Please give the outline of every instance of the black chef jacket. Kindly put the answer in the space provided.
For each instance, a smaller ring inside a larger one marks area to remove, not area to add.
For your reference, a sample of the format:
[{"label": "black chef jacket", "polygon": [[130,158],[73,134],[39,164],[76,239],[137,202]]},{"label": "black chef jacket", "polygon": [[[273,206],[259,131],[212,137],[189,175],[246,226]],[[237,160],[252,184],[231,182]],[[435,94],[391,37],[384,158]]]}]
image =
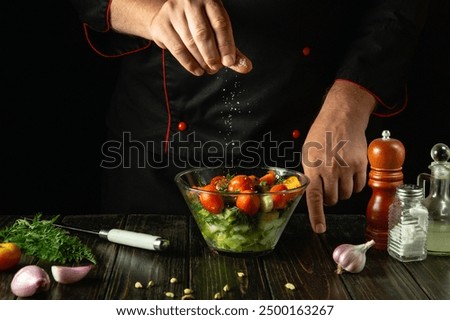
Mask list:
[{"label": "black chef jacket", "polygon": [[226,68],[213,75],[195,77],[181,67],[169,52],[144,39],[116,33],[110,29],[108,10],[110,0],[89,1],[71,0],[80,13],[88,40],[92,48],[105,57],[121,57],[122,64],[107,121],[110,135],[102,148],[104,175],[104,211],[109,212],[150,213],[186,213],[186,207],[173,181],[175,173],[190,167],[226,165],[252,166],[257,165],[281,166],[301,170],[301,148],[308,130],[318,112],[327,90],[337,78],[356,83],[374,95],[378,102],[375,114],[382,116],[397,114],[406,106],[408,69],[423,21],[427,1],[415,0],[362,1],[358,0],[329,1],[271,0],[224,0],[223,4],[229,13],[237,47],[252,60],[253,70],[244,76]]}]

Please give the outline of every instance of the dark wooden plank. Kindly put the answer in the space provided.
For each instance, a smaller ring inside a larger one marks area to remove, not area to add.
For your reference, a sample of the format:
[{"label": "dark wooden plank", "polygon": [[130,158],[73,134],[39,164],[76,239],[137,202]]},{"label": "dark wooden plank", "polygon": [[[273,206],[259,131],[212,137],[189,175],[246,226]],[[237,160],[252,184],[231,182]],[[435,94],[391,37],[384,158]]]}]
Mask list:
[{"label": "dark wooden plank", "polygon": [[[128,217],[125,227],[128,230],[147,233],[161,236],[171,241],[170,248],[166,251],[162,252],[139,249],[123,246],[119,248],[117,256],[111,276],[105,280],[109,285],[106,295],[106,299],[165,299],[165,292],[173,292],[175,296],[174,299],[181,299],[184,288],[188,287],[188,281],[186,260],[187,245],[188,241],[187,226],[187,218],[183,216],[170,216],[152,215],[132,215]],[[139,281],[144,287],[140,289],[135,288],[135,284]],[[150,280],[154,283],[153,287],[147,289],[147,285]],[[170,283],[170,278],[176,278],[178,283]]]},{"label": "dark wooden plank", "polygon": [[[119,228],[160,235],[171,240],[171,248],[166,253],[133,248],[112,243],[95,235],[71,232],[92,248],[98,259],[98,265],[80,282],[68,285],[57,284],[54,280],[49,292],[37,294],[29,299],[165,299],[164,293],[171,290],[175,295],[174,299],[181,299],[184,288],[192,288],[195,299],[213,299],[218,292],[222,299],[250,299],[254,300],[283,299],[450,299],[450,258],[429,256],[425,261],[402,263],[389,256],[387,252],[371,249],[367,253],[367,262],[364,270],[357,274],[345,273],[339,276],[335,272],[336,266],[332,258],[332,252],[337,245],[343,243],[359,244],[364,242],[365,217],[361,215],[327,215],[328,231],[318,236],[311,231],[307,215],[296,214],[290,221],[275,250],[267,256],[256,258],[236,258],[211,253],[205,244],[196,225],[189,216],[134,215],[81,215],[62,217],[62,223],[96,231],[103,229]],[[0,273],[0,299],[16,299],[10,290],[10,283],[14,274],[25,265],[36,264],[44,268],[51,275],[51,263],[22,255],[21,263],[12,270]],[[0,228],[14,222],[17,216],[0,216]],[[293,283],[297,289],[292,291],[284,287],[287,282]],[[145,287],[150,279],[156,284],[151,289]],[[133,286],[139,280],[144,287],[138,290]],[[178,279],[178,283],[169,283],[172,276]],[[229,285],[230,291],[223,291],[225,285]],[[237,272],[243,272],[245,277],[238,277]]]},{"label": "dark wooden plank", "polygon": [[408,270],[414,277],[423,290],[424,290],[430,299],[443,300],[441,299],[450,300],[450,257],[446,256],[433,256],[429,255],[424,261],[415,263],[404,263]]},{"label": "dark wooden plank", "polygon": [[[370,248],[366,255],[367,259],[365,268],[362,272],[354,274],[350,273],[344,273],[340,275],[353,299],[427,299],[427,296],[408,271],[403,264],[390,257],[386,251],[377,250]],[[328,215],[327,220],[328,228],[326,233],[323,237],[323,242],[327,248],[330,258],[335,247],[343,243],[358,244],[366,242],[364,235],[365,227],[365,215]]]},{"label": "dark wooden plank", "polygon": [[[206,245],[195,222],[190,218],[191,235],[189,252],[190,258],[190,279],[191,287],[194,291],[195,299],[209,300],[214,299],[216,294],[222,299],[249,299],[253,300],[268,299],[272,299],[266,282],[260,259],[256,258],[231,257],[211,252]],[[239,277],[238,272],[242,272],[245,276]],[[229,289],[229,291],[223,289],[226,285]]]},{"label": "dark wooden plank", "polygon": [[427,296],[416,282],[411,276],[403,264],[388,256],[385,251],[374,250],[367,253],[367,261],[365,269],[361,273],[355,274],[346,273],[341,275],[354,299],[376,299],[399,300],[404,300],[427,299]]},{"label": "dark wooden plank", "polygon": [[[318,300],[323,299],[349,299],[350,297],[345,288],[341,280],[334,272],[335,266],[331,261],[328,252],[323,248],[318,236],[312,232],[307,215],[296,214],[290,220],[276,248],[272,254],[264,258],[265,269],[273,299],[280,299],[284,300],[291,299],[314,299]],[[295,290],[290,290],[285,287],[286,283],[291,283],[295,286]]]},{"label": "dark wooden plank", "polygon": [[[124,228],[126,218],[124,215],[112,214],[95,214],[93,215],[75,215],[63,216],[61,219],[61,224],[64,225],[76,227],[82,229],[89,230],[97,232],[103,229],[107,230],[115,228]],[[74,232],[72,233],[79,235],[84,233]],[[91,237],[97,237],[94,235],[88,235]]]},{"label": "dark wooden plank", "polygon": [[13,216],[5,215],[0,215],[0,229],[4,229],[3,228],[11,223],[15,220]]}]

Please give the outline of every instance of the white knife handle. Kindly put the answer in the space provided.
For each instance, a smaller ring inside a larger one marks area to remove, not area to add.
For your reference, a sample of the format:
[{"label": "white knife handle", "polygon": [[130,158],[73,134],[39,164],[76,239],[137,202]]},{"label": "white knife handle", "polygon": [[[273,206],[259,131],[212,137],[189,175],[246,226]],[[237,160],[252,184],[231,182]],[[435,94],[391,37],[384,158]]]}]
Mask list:
[{"label": "white knife handle", "polygon": [[168,247],[169,241],[158,236],[118,229],[112,229],[108,231],[102,229],[99,233],[100,237],[106,238],[111,242],[129,246],[139,248],[150,250],[155,250],[159,251],[164,250]]}]

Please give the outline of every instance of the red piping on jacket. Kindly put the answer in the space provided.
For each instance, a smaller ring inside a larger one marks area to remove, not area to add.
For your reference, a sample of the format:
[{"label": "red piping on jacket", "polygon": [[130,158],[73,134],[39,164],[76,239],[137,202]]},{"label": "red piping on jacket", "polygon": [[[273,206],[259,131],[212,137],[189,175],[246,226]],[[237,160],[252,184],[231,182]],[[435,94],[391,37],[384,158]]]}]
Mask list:
[{"label": "red piping on jacket", "polygon": [[90,28],[88,24],[84,23],[83,25],[85,37],[91,49],[99,55],[106,58],[115,58],[124,56],[138,52],[143,50],[149,47],[152,43],[150,40],[147,45],[143,47],[142,47],[122,53],[118,54],[106,54],[97,49],[93,43],[92,42],[89,36],[89,30]]},{"label": "red piping on jacket", "polygon": [[[147,45],[143,47],[128,51],[123,53],[111,55],[106,54],[97,49],[90,39],[89,34],[90,27],[87,23],[83,23],[83,26],[85,37],[89,45],[92,49],[95,52],[101,56],[108,58],[112,58],[119,57],[134,53],[143,50],[147,48],[151,45],[152,41],[149,41]],[[106,11],[106,29],[103,31],[104,33],[111,32],[110,13],[111,0],[110,0]]]},{"label": "red piping on jacket", "polygon": [[[393,108],[395,107],[389,106],[383,102],[383,100],[371,91],[368,89],[364,87],[359,84],[347,79],[345,79],[339,78],[334,80],[339,81],[344,81],[352,83],[371,94],[377,101],[381,106],[390,110],[391,110],[395,109]],[[405,97],[403,105],[397,110],[391,113],[386,113],[388,114],[373,112],[373,115],[380,117],[391,117],[397,115],[403,111],[406,107],[408,103],[408,100],[407,87],[405,87]]]},{"label": "red piping on jacket", "polygon": [[165,61],[165,51],[166,50],[162,49],[162,55],[161,53],[162,61],[162,66],[163,82],[163,86],[166,105],[167,114],[168,118],[166,133],[165,139],[164,152],[167,153],[168,151],[169,140],[170,136],[171,120],[171,112],[167,89]]}]

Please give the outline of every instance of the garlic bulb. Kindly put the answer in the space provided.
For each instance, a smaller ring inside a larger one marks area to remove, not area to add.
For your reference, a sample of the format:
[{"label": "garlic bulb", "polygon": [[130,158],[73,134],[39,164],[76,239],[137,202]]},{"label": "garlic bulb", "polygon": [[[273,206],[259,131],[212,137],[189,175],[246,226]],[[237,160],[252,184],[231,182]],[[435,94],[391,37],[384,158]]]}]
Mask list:
[{"label": "garlic bulb", "polygon": [[14,276],[11,283],[11,289],[12,293],[19,297],[29,297],[40,291],[47,291],[50,287],[51,282],[48,273],[43,269],[36,265],[29,265],[20,269]]},{"label": "garlic bulb", "polygon": [[342,244],[335,248],[333,255],[333,259],[337,264],[337,268],[336,273],[340,274],[344,272],[344,270],[351,273],[356,273],[360,272],[364,269],[366,261],[366,251],[375,244],[375,240],[371,240],[363,244],[358,245],[346,244]]}]

